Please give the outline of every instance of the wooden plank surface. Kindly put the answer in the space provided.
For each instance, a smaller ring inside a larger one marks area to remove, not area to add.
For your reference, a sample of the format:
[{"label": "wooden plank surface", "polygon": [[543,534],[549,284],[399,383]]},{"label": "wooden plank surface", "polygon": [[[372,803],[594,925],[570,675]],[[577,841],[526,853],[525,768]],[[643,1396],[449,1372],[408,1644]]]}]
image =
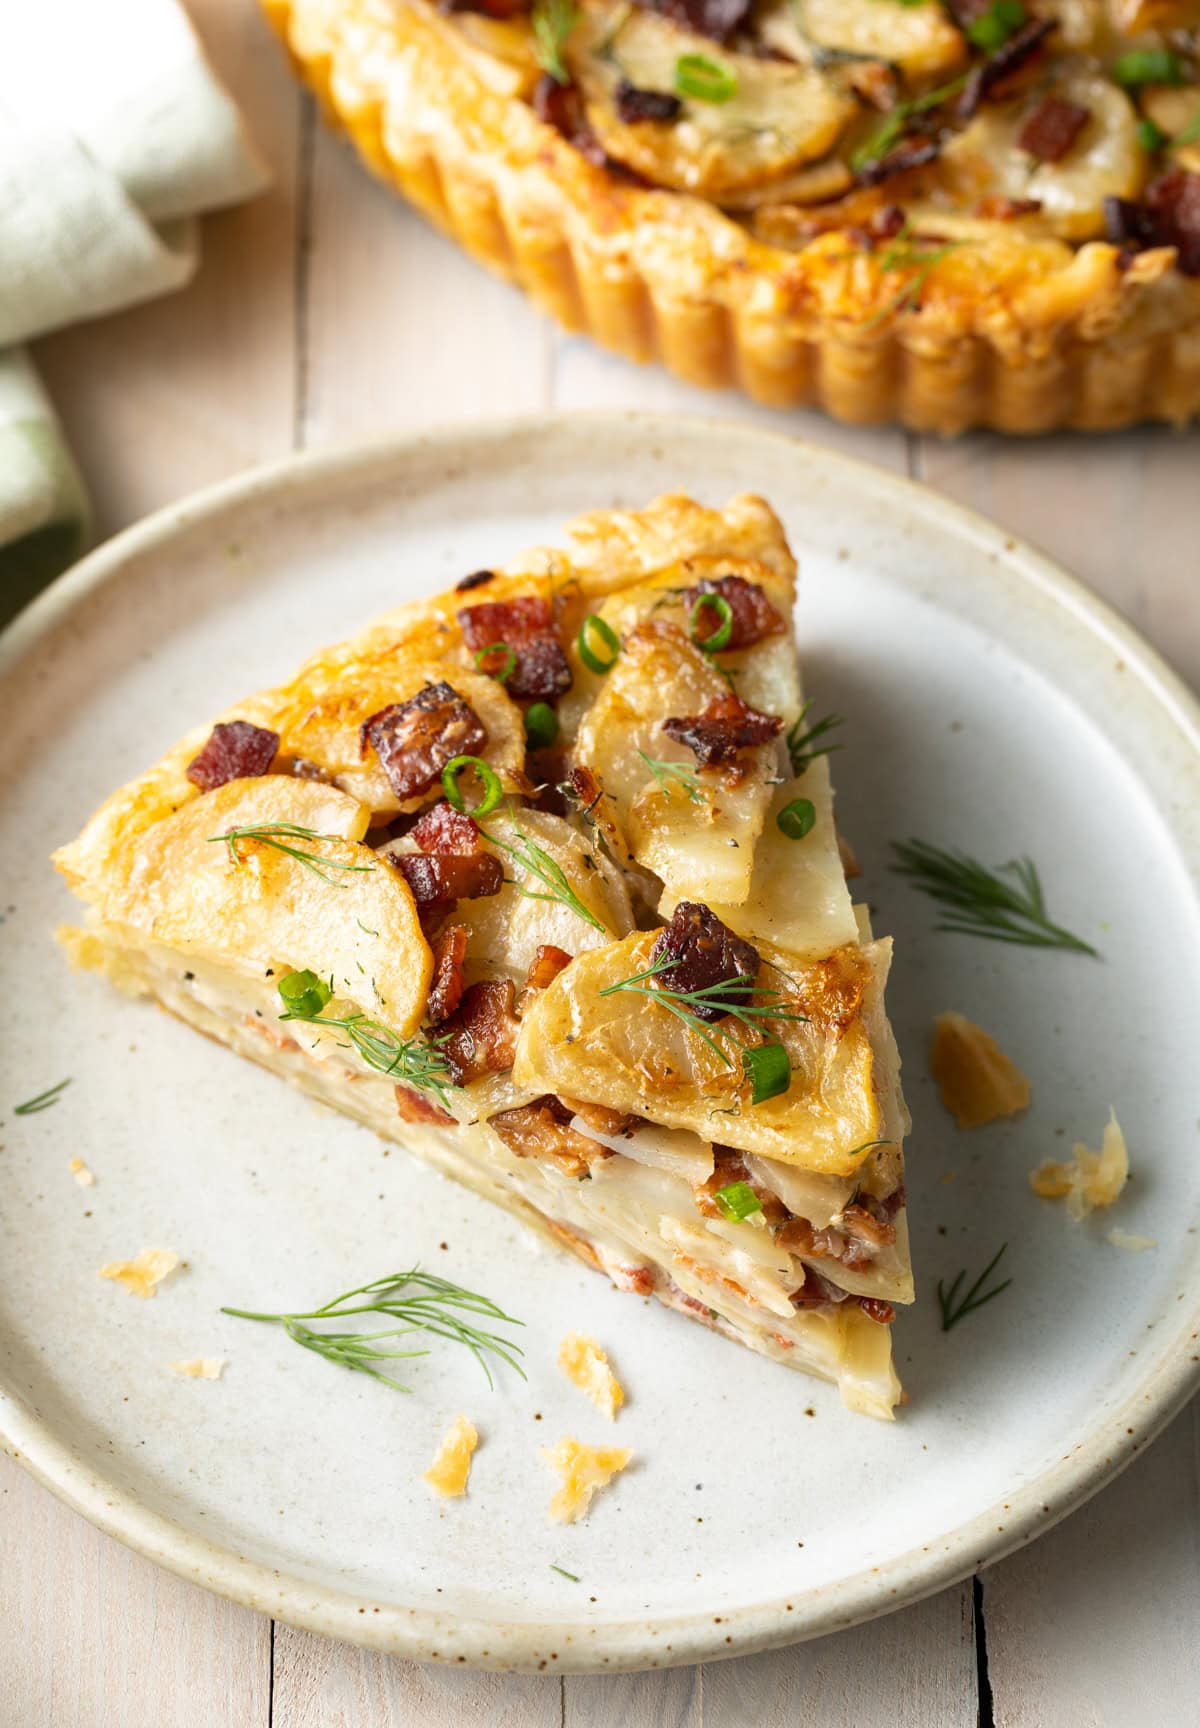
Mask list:
[{"label": "wooden plank surface", "polygon": [[[188,0],[221,72],[244,107],[277,175],[269,198],[205,223],[205,265],[194,286],[175,298],[43,341],[37,355],[94,491],[104,532],[200,484],[292,447],[457,417],[598,405],[677,410],[765,423],[924,477],[1044,547],[1129,614],[1193,681],[1200,680],[1194,492],[1198,441],[1156,432],[1029,445],[985,437],[934,446],[889,430],[856,432],[807,415],[774,416],[731,397],[705,396],[556,334],[511,290],[487,277],[367,178],[296,94],[251,0]],[[824,1728],[969,1728],[977,1714],[976,1626],[969,1584],[883,1621],[796,1649],[664,1674],[594,1677],[500,1677],[418,1667],[318,1639],[221,1602],[132,1556],[60,1506],[9,1461],[0,1461],[0,1605],[8,1650],[0,1662],[0,1728],[124,1728],[144,1721],[237,1728],[429,1728],[476,1723],[503,1728],[738,1728],[820,1721]],[[1196,1694],[1200,1472],[1194,1410],[1112,1488],[1039,1544],[985,1574],[982,1599],[995,1722],[1003,1728],[1107,1728],[1107,1724],[1183,1722]]]}]

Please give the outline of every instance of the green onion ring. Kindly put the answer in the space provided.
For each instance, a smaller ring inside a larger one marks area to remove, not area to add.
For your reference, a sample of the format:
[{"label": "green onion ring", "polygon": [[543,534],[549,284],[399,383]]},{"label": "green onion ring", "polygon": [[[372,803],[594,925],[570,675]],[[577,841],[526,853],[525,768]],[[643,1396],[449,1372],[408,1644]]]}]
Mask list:
[{"label": "green onion ring", "polygon": [[[731,639],[733,627],[733,613],[729,602],[722,595],[706,593],[699,596],[692,606],[689,619],[689,629],[692,642],[708,655],[726,648]],[[703,637],[699,634],[702,611],[709,607],[719,615],[720,622],[716,630]]]},{"label": "green onion ring", "polygon": [[718,104],[729,101],[737,92],[737,77],[731,68],[704,55],[692,53],[679,56],[675,63],[674,74],[675,90],[681,95],[700,101]]},{"label": "green onion ring", "polygon": [[[577,641],[578,652],[585,666],[596,675],[604,675],[615,665],[620,653],[620,642],[616,633],[604,619],[595,614],[589,614],[580,626]],[[589,634],[594,635],[609,652],[609,659],[603,660],[590,645],[588,640]]]},{"label": "green onion ring", "polygon": [[278,993],[288,1011],[281,1018],[311,1018],[320,1014],[331,999],[332,991],[329,984],[311,970],[305,969],[291,972],[280,980],[277,987]]},{"label": "green onion ring", "polygon": [[[472,755],[460,755],[451,759],[443,768],[441,778],[446,799],[457,812],[470,814],[477,819],[487,815],[497,807],[502,797],[502,787],[499,777],[487,763]],[[483,783],[484,793],[478,804],[468,812],[466,804],[457,784],[458,777],[465,768],[473,769]]]},{"label": "green onion ring", "polygon": [[797,798],[785,805],[777,814],[776,825],[785,836],[793,840],[801,840],[810,832],[816,821],[815,807],[811,800],[804,798]]},{"label": "green onion ring", "polygon": [[[474,656],[474,663],[477,670],[502,684],[510,677],[516,666],[517,660],[516,652],[509,643],[497,642],[477,651]],[[501,652],[506,658],[500,669],[495,671],[491,670],[483,663],[491,656]]]},{"label": "green onion ring", "polygon": [[713,1197],[715,1205],[723,1217],[732,1222],[742,1221],[763,1210],[762,1204],[752,1187],[744,1181],[736,1181],[716,1191]]},{"label": "green onion ring", "polygon": [[758,1105],[773,1097],[788,1091],[791,1083],[791,1066],[787,1050],[779,1043],[767,1043],[760,1046],[743,1050],[743,1066],[745,1075],[752,1083],[751,1105]]}]

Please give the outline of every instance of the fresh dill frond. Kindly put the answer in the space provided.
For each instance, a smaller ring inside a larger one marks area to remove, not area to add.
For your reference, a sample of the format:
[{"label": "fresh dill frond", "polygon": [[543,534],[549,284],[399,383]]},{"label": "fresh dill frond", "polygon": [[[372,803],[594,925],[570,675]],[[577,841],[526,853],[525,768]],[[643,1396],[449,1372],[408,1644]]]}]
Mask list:
[{"label": "fresh dill frond", "polygon": [[894,312],[918,308],[926,285],[933,270],[945,257],[961,246],[962,242],[950,240],[931,247],[923,246],[918,239],[914,239],[910,223],[906,223],[880,256],[879,267],[883,273],[906,272],[908,278],[900,287],[866,322],[866,327],[872,327]]},{"label": "fresh dill frond", "polygon": [[892,842],[898,861],[891,868],[948,910],[936,929],[1033,947],[1066,949],[1099,958],[1096,948],[1049,919],[1037,868],[1027,856],[991,869],[958,850],[951,851],[914,838],[905,843]]},{"label": "fresh dill frond", "polygon": [[308,1010],[295,1006],[279,1017],[283,1021],[294,1020],[324,1029],[340,1030],[367,1065],[403,1084],[435,1093],[443,1108],[449,1108],[454,1087],[449,1059],[444,1048],[445,1037],[430,1041],[420,1038],[405,1039],[384,1025],[360,1013],[332,1017],[319,1008]]},{"label": "fresh dill frond", "polygon": [[831,713],[807,726],[805,721],[814,700],[810,698],[803,706],[796,720],[787,733],[785,740],[794,777],[800,777],[817,757],[831,753],[841,748],[840,742],[819,744],[818,741],[845,722],[841,716]]},{"label": "fresh dill frond", "polygon": [[941,1328],[944,1333],[950,1331],[960,1320],[992,1300],[1010,1286],[1012,1279],[1008,1278],[988,1291],[983,1292],[983,1286],[1000,1261],[1008,1245],[1006,1241],[959,1301],[958,1292],[967,1274],[964,1268],[947,1289],[942,1280],[938,1280],[937,1295],[941,1311]]},{"label": "fresh dill frond", "polygon": [[578,20],[578,9],[574,0],[535,0],[531,16],[535,56],[540,66],[561,86],[571,83],[571,74],[565,63],[564,54],[565,45]]},{"label": "fresh dill frond", "polygon": [[607,927],[583,902],[572,888],[561,866],[523,830],[514,817],[514,829],[520,843],[515,845],[482,828],[479,832],[483,838],[510,856],[530,875],[544,883],[547,891],[533,890],[517,879],[508,879],[527,898],[558,902],[566,906],[580,918],[607,935]]},{"label": "fresh dill frond", "polygon": [[374,865],[352,863],[321,857],[288,842],[300,838],[310,842],[336,842],[342,837],[322,834],[302,826],[287,822],[233,828],[220,835],[208,837],[210,843],[224,843],[234,864],[240,866],[245,862],[238,848],[239,841],[258,841],[292,858],[330,885],[347,886],[345,882],[329,874],[333,870],[356,873],[373,871]]},{"label": "fresh dill frond", "polygon": [[551,1563],[549,1569],[559,1574],[565,1578],[573,1582],[580,1582],[580,1577],[553,1563]]},{"label": "fresh dill frond", "polygon": [[40,1094],[14,1107],[14,1115],[25,1116],[35,1114],[51,1107],[58,1102],[63,1092],[71,1083],[70,1078],[66,1078]]},{"label": "fresh dill frond", "polygon": [[728,1067],[734,1067],[733,1060],[716,1040],[725,1038],[744,1048],[728,1029],[702,1019],[694,1012],[697,1005],[716,1011],[752,1031],[762,1032],[766,1024],[775,1021],[805,1022],[807,1017],[787,1007],[776,992],[758,986],[753,979],[740,976],[688,991],[675,991],[660,976],[679,963],[669,955],[665,955],[643,971],[604,987],[598,994],[605,996],[621,992],[639,994],[659,1003],[689,1028]]},{"label": "fresh dill frond", "polygon": [[705,804],[707,800],[699,779],[697,770],[685,763],[652,758],[639,749],[638,754],[658,785],[664,797],[669,801],[676,785],[692,803]]},{"label": "fresh dill frond", "polygon": [[[501,1334],[474,1323],[478,1319],[514,1326],[523,1325],[484,1296],[415,1268],[355,1288],[310,1311],[265,1312],[223,1307],[220,1311],[235,1317],[280,1325],[293,1341],[339,1365],[369,1375],[403,1392],[412,1390],[375,1365],[386,1360],[427,1355],[428,1349],[383,1348],[380,1342],[423,1333],[451,1340],[468,1348],[479,1363],[490,1385],[494,1384],[486,1356],[492,1355],[526,1377],[517,1357],[523,1354],[518,1345]],[[397,1326],[371,1331],[321,1331],[309,1322],[329,1322],[363,1314],[379,1314],[400,1322]]]}]

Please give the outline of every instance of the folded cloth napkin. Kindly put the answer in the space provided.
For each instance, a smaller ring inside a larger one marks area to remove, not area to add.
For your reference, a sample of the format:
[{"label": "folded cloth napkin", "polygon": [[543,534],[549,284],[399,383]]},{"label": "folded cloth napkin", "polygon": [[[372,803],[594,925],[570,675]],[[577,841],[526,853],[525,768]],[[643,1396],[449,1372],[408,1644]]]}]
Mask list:
[{"label": "folded cloth napkin", "polygon": [[25,358],[5,347],[79,319],[94,317],[184,285],[199,264],[197,214],[250,197],[267,185],[267,172],[176,0],[122,0],[119,9],[85,0],[39,0],[5,9],[0,67],[0,613],[5,615],[80,551],[87,530],[84,494],[52,409]]}]

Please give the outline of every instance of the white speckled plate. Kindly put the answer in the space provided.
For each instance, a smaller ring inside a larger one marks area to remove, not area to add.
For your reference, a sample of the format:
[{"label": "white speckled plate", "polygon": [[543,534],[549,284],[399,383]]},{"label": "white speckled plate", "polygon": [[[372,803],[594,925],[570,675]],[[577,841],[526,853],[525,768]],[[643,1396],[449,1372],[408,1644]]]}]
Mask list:
[{"label": "white speckled plate", "polygon": [[[0,1424],[11,1452],[94,1523],[182,1574],[290,1621],[420,1658],[528,1668],[638,1667],[708,1658],[832,1630],[927,1593],[1035,1535],[1107,1480],[1169,1417],[1197,1382],[1200,945],[1196,884],[1200,767],[1196,706],[1152,653],[1113,613],[1031,551],[930,493],[837,456],[736,426],[618,416],[490,425],[296,460],[217,488],[118,537],[57,584],[9,633],[1,681],[4,1035],[0,1088]],[[848,719],[834,773],[878,927],[899,938],[891,997],[914,1119],[909,1182],[919,1306],[896,1323],[897,1359],[912,1401],[893,1426],[846,1414],[835,1391],[770,1364],[538,1247],[508,1218],[162,1016],[68,970],[50,935],[72,903],[46,860],[108,790],[153,760],[179,733],[391,605],[547,537],[582,508],[642,502],[672,488],[718,503],[740,488],[761,491],[781,510],[802,565],[799,631],[810,692]],[[301,1306],[416,1260],[489,1293],[526,1321],[529,1383],[504,1373],[495,1392],[450,1348],[411,1366],[412,1397],[340,1371],[218,1308]],[[1027,850],[1040,865],[1053,912],[1101,947],[1102,961],[933,934],[932,907],[886,869],[889,839],[916,834],[998,861]],[[1032,1076],[1034,1105],[1022,1119],[964,1135],[941,1110],[926,1069],[930,1020],[948,1006],[980,1020]],[[1080,1227],[1028,1190],[1029,1167],[1079,1137],[1097,1143],[1111,1104],[1127,1130],[1135,1177],[1114,1212]],[[571,1529],[547,1521],[552,1480],[536,1451],[568,1431],[632,1446],[637,1464]],[[569,1326],[592,1331],[608,1344],[631,1396],[614,1434],[553,1367],[557,1342]],[[937,1277],[981,1266],[1006,1239],[1012,1288],[948,1336],[938,1329]],[[419,1478],[450,1418],[462,1408],[483,1433],[466,1502],[437,1503]],[[147,1304],[96,1277],[100,1265],[152,1245],[178,1250],[188,1264]],[[167,1363],[206,1354],[229,1358],[220,1383],[173,1378]],[[15,1118],[12,1106],[68,1074],[73,1082],[54,1109]],[[1105,1239],[1112,1225],[1158,1239],[1152,1252],[1121,1252]],[[66,1166],[77,1153],[95,1170],[95,1187],[78,1188]]]}]

